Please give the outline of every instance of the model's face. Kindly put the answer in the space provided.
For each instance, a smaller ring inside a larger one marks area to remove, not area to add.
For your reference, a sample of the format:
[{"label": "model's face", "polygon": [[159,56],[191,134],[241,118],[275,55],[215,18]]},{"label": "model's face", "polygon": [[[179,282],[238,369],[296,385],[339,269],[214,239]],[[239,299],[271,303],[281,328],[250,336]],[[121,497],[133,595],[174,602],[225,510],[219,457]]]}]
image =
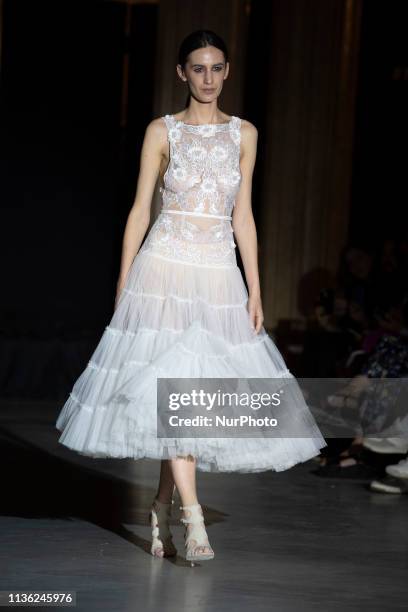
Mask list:
[{"label": "model's face", "polygon": [[198,49],[189,54],[187,62],[183,71],[180,65],[177,65],[177,71],[180,77],[184,82],[188,82],[190,92],[193,97],[202,102],[210,102],[216,99],[220,94],[222,90],[224,80],[227,78],[229,70],[229,62],[225,63],[224,55],[222,51],[212,46]]}]

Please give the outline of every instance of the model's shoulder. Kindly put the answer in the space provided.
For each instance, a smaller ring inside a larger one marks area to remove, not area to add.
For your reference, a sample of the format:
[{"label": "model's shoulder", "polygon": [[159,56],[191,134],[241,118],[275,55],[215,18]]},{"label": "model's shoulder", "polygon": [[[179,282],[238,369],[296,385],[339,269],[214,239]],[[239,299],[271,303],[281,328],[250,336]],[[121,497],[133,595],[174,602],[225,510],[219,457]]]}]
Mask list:
[{"label": "model's shoulder", "polygon": [[166,123],[164,117],[159,117],[152,119],[148,124],[145,131],[149,131],[151,133],[161,134],[166,132],[167,128]]},{"label": "model's shoulder", "polygon": [[147,125],[145,131],[145,142],[152,143],[152,146],[156,146],[157,144],[161,147],[166,145],[167,139],[167,127],[165,122],[162,117],[158,117],[151,120]]},{"label": "model's shoulder", "polygon": [[244,119],[240,119],[241,123],[241,128],[242,132],[247,134],[250,135],[256,136],[258,132],[258,131],[254,124],[249,121]]},{"label": "model's shoulder", "polygon": [[251,122],[247,120],[241,119],[241,151],[244,156],[247,152],[251,154],[257,150],[258,132],[256,127]]},{"label": "model's shoulder", "polygon": [[248,149],[249,150],[256,149],[257,145],[258,135],[258,131],[254,124],[249,121],[241,119],[241,137],[242,147],[244,151]]}]

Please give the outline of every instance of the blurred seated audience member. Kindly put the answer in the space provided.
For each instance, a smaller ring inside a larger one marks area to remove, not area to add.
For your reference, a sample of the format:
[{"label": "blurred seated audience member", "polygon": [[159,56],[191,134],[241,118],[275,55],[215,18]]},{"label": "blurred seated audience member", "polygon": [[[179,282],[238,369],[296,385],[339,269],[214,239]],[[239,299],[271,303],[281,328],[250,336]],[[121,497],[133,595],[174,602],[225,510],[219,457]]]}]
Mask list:
[{"label": "blurred seated audience member", "polygon": [[[361,405],[360,395],[366,391],[370,378],[400,378],[408,375],[408,294],[401,296],[398,289],[394,295],[385,296],[381,303],[374,308],[374,318],[382,332],[358,375],[354,377],[346,390],[336,396],[336,407],[350,407],[354,401],[356,409]],[[320,475],[346,475],[340,471],[344,468],[355,468],[349,472],[350,477],[369,475],[371,465],[380,464],[384,465],[384,461],[370,461],[370,452],[374,453],[396,455],[407,452],[406,440],[384,439],[380,441],[375,437],[360,436],[354,438],[348,448],[336,454],[336,443],[328,439],[328,447],[322,450],[320,461],[321,469]],[[388,392],[380,402],[376,395],[367,393],[364,402],[364,411],[362,415],[362,428],[367,430],[374,423],[380,423],[387,417],[387,401],[394,401]],[[405,469],[405,464],[398,463],[398,470]]]}]

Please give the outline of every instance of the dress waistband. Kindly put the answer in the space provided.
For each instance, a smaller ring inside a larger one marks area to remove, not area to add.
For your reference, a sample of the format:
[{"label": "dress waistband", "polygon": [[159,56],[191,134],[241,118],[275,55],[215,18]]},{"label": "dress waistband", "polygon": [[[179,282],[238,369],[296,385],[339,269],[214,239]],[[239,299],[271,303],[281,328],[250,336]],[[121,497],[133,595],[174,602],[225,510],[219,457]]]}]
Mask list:
[{"label": "dress waistband", "polygon": [[213,218],[229,220],[233,220],[231,216],[224,215],[220,215],[190,211],[183,211],[166,209],[162,209],[160,213],[173,214],[190,215],[202,217]]}]

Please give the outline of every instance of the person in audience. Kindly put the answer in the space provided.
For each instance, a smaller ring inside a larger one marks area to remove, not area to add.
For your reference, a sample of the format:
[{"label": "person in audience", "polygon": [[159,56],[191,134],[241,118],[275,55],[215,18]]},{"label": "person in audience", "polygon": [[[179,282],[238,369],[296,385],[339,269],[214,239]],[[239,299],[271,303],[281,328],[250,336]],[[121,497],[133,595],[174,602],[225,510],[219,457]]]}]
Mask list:
[{"label": "person in audience", "polygon": [[[363,430],[369,430],[375,425],[381,432],[381,425],[387,420],[387,415],[396,399],[389,390],[397,390],[397,386],[391,386],[382,396],[375,392],[369,392],[371,378],[401,378],[408,375],[408,294],[401,296],[397,287],[394,295],[386,296],[374,309],[374,317],[380,330],[376,343],[369,353],[359,372],[344,391],[329,398],[329,407],[344,408],[359,410],[363,404],[364,409],[361,413]],[[393,454],[404,453],[408,451],[407,441],[403,437],[389,439],[367,436],[355,436],[349,447],[336,454],[330,446],[322,453],[323,457],[320,459],[321,475],[341,474],[341,468],[354,468],[348,472],[348,476],[371,474],[370,455],[367,451]],[[394,472],[408,471],[408,465],[400,461]]]}]

